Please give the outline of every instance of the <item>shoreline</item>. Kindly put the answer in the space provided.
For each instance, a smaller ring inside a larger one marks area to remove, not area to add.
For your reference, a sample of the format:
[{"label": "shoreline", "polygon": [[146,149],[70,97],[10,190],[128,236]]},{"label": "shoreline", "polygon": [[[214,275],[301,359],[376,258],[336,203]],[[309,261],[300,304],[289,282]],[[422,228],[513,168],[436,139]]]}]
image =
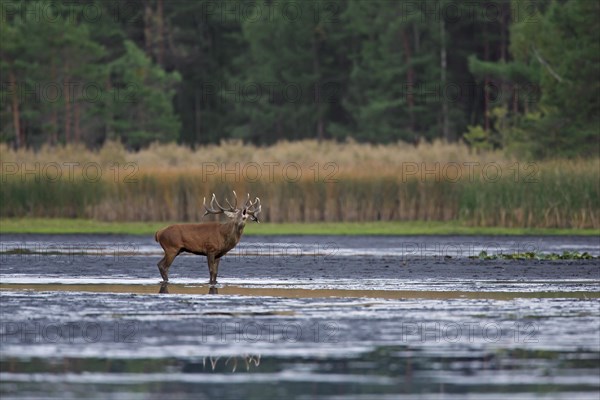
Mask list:
[{"label": "shoreline", "polygon": [[[359,235],[374,236],[435,235],[456,235],[460,236],[479,235],[514,235],[519,236],[538,235],[547,236],[560,235],[583,236],[600,236],[600,229],[554,228],[490,227],[477,227],[464,225],[459,221],[378,221],[376,222],[335,222],[313,223],[273,223],[247,224],[244,234],[248,236],[259,235],[275,236],[280,235],[332,235],[355,236]],[[171,222],[112,222],[83,219],[18,218],[1,218],[0,223],[0,234],[113,234],[152,235],[159,229],[171,224]]]}]

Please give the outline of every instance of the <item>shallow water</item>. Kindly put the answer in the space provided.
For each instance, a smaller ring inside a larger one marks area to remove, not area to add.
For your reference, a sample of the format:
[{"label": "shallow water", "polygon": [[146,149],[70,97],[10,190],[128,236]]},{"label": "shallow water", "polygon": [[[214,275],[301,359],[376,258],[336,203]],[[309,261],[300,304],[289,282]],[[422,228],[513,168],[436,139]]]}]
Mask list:
[{"label": "shallow water", "polygon": [[[477,256],[483,250],[489,254],[533,252],[544,253],[571,251],[587,252],[596,256],[600,255],[600,238],[588,236],[457,236],[442,235],[422,236],[340,236],[332,235],[318,236],[304,235],[302,236],[245,236],[239,245],[229,253],[230,257],[236,255],[247,257],[283,256],[289,258],[304,256],[322,258],[337,256],[387,256],[407,258],[430,257],[462,257]],[[70,254],[79,255],[84,252],[90,256],[111,255],[160,255],[163,251],[151,236],[114,235],[57,235],[12,234],[0,236],[0,253],[21,250],[44,254]]]},{"label": "shallow water", "polygon": [[[44,284],[0,283],[0,290],[6,291],[73,292],[150,294],[182,294],[201,295],[210,294],[270,297],[303,298],[324,298],[328,297],[345,298],[405,299],[479,299],[512,300],[518,298],[564,298],[587,299],[600,298],[600,292],[590,290],[596,286],[587,281],[569,282],[579,290],[567,291],[546,291],[542,292],[530,291],[471,291],[449,290],[416,290],[338,289],[300,288],[296,286],[282,285],[209,285],[163,284],[154,285],[150,284],[143,285],[139,284],[76,283],[66,284],[48,283]],[[561,283],[554,282],[558,287]],[[10,281],[15,279],[6,279]]]},{"label": "shallow water", "polygon": [[[86,244],[146,241],[135,237],[18,235],[1,237],[3,249],[18,243],[37,243],[42,250],[56,244],[69,251],[0,256],[0,395],[4,398],[161,398],[354,399],[597,399],[600,391],[600,271],[597,261],[480,261],[461,256],[410,254],[361,255],[355,254],[309,254],[322,238],[302,237],[294,244],[301,253],[240,254],[227,256],[221,263],[218,287],[207,286],[208,274],[204,259],[196,256],[178,257],[171,269],[171,284],[161,287],[154,252],[84,252]],[[554,238],[550,240],[597,251],[596,238]],[[509,243],[516,238],[462,238]],[[551,247],[546,238],[531,238],[544,246]],[[68,250],[71,243],[84,244],[76,251]],[[428,240],[418,237],[404,239],[406,243]],[[363,248],[373,238],[363,238]]]}]

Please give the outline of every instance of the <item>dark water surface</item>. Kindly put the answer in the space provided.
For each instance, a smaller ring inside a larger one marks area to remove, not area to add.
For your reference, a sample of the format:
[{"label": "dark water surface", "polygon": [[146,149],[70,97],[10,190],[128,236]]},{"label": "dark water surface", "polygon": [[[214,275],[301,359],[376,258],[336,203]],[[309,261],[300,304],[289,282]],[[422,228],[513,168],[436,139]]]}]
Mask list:
[{"label": "dark water surface", "polygon": [[486,246],[506,252],[533,243],[545,252],[572,250],[598,253],[598,238],[430,237],[379,238],[305,237],[244,237],[242,247],[221,262],[218,287],[210,289],[205,258],[181,255],[172,265],[170,285],[161,287],[156,263],[160,257],[155,243],[147,238],[104,235],[2,235],[0,261],[0,394],[1,398],[232,399],[597,399],[600,392],[600,270],[597,260],[571,261],[479,261],[457,251],[478,252]]}]

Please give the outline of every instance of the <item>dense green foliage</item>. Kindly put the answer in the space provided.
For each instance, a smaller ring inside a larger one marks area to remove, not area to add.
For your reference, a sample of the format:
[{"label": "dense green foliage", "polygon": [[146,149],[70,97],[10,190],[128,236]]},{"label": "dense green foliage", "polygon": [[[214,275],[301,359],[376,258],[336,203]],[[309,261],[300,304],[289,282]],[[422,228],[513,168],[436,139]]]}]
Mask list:
[{"label": "dense green foliage", "polygon": [[529,12],[531,21],[524,20],[514,24],[510,31],[511,36],[510,51],[513,60],[498,63],[482,62],[471,56],[470,63],[471,70],[478,76],[493,76],[505,86],[512,87],[518,95],[518,99],[506,99],[492,110],[494,121],[493,135],[505,147],[517,153],[539,158],[558,154],[569,157],[580,155],[596,155],[599,151],[600,115],[600,42],[597,37],[600,26],[600,1],[541,1]]},{"label": "dense green foliage", "polygon": [[116,2],[85,0],[66,2],[4,0],[0,25],[0,71],[3,77],[0,98],[0,139],[18,146],[80,142],[95,148],[106,140],[118,139],[134,150],[155,141],[176,141],[194,146],[236,137],[263,145],[284,139],[321,138],[343,139],[349,137],[368,142],[417,141],[441,138],[452,141],[462,137],[475,148],[501,148],[530,157],[573,156],[598,153],[600,114],[600,41],[600,3],[596,1],[562,0],[540,0],[536,2],[444,0],[410,2],[379,0],[319,0],[266,2],[197,0],[155,0]]}]

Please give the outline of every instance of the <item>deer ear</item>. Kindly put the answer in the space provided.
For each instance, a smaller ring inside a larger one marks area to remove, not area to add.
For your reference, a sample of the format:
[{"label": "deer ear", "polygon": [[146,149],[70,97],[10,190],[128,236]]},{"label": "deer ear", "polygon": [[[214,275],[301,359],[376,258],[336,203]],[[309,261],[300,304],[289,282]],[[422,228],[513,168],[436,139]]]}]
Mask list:
[{"label": "deer ear", "polygon": [[237,214],[237,212],[225,211],[224,210],[224,213],[227,217],[231,218],[235,218]]},{"label": "deer ear", "polygon": [[245,207],[242,212],[242,215],[246,215],[247,214],[247,210]]}]

